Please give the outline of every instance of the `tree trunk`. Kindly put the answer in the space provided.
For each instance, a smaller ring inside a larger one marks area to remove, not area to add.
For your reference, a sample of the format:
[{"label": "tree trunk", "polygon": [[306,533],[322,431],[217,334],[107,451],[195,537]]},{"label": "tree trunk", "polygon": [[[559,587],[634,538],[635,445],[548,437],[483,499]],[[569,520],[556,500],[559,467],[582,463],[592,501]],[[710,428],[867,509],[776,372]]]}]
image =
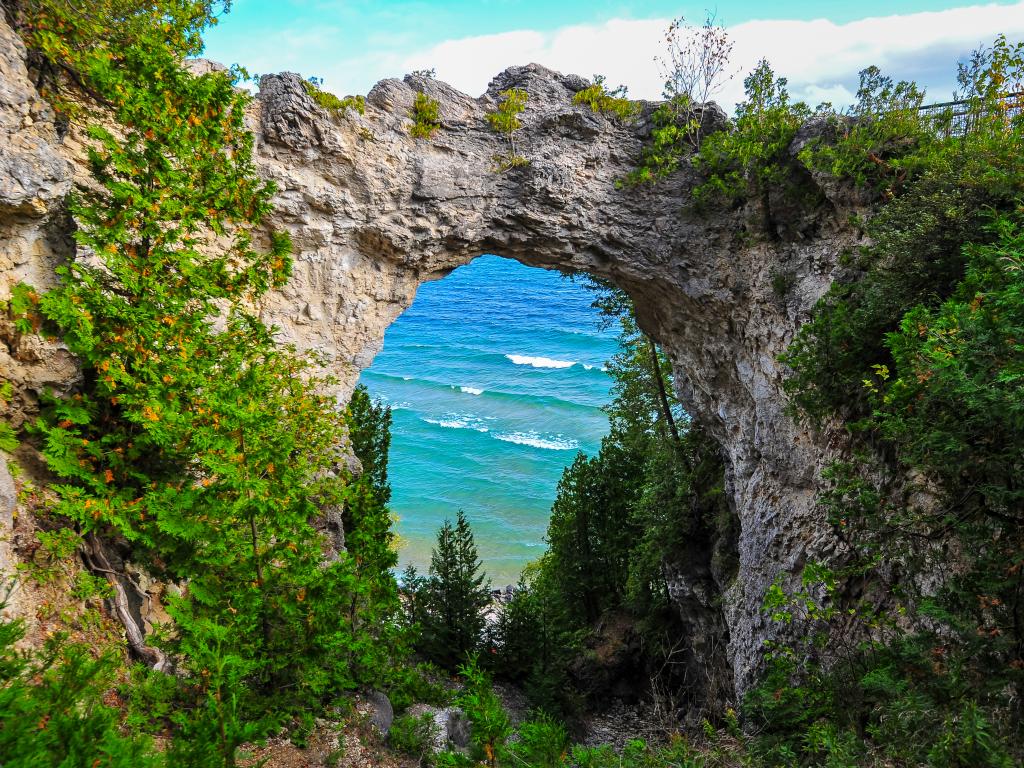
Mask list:
[{"label": "tree trunk", "polygon": [[652,368],[651,372],[657,387],[659,401],[664,419],[677,446],[681,444],[681,440],[676,423],[671,411],[664,380],[662,374],[660,361],[656,345],[651,337],[645,335],[649,350]]},{"label": "tree trunk", "polygon": [[112,568],[104,546],[100,540],[93,532],[84,537],[83,555],[87,565],[91,571],[103,574],[115,592],[109,601],[115,615],[124,627],[127,641],[133,654],[155,670],[168,673],[172,671],[171,663],[162,651],[147,645],[145,641],[145,633],[141,625],[141,617],[137,620],[131,609],[125,584],[130,584],[142,600],[146,599],[127,575],[116,571]]}]

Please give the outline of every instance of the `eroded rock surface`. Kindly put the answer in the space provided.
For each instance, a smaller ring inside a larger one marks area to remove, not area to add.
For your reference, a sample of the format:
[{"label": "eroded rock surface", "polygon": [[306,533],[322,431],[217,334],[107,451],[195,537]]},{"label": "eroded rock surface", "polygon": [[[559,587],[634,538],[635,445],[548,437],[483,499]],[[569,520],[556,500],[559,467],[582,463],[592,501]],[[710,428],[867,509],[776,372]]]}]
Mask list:
[{"label": "eroded rock surface", "polygon": [[[71,171],[56,131],[52,110],[38,95],[25,67],[25,49],[19,37],[0,19],[0,300],[8,299],[12,284],[22,281],[41,289],[53,286],[55,266],[72,253],[71,226],[64,209],[64,200],[71,187]],[[64,390],[75,380],[77,369],[72,358],[57,345],[45,341],[36,336],[19,334],[0,314],[0,378],[13,384],[13,409],[15,426],[20,426],[25,414],[33,412],[37,393],[45,388]]]},{"label": "eroded rock surface", "polygon": [[[382,81],[368,94],[366,114],[331,115],[313,103],[296,74],[265,76],[250,115],[261,171],[279,185],[273,226],[290,231],[296,248],[294,277],[282,292],[265,300],[264,317],[279,327],[281,338],[324,354],[347,392],[380,348],[386,327],[412,302],[417,288],[486,252],[510,257],[532,266],[591,273],[615,282],[634,298],[642,327],[662,345],[674,363],[686,407],[721,444],[727,465],[727,490],[739,524],[737,573],[716,571],[708,549],[683,553],[672,569],[672,595],[702,648],[714,647],[726,670],[709,657],[706,674],[743,691],[758,665],[762,643],[774,631],[759,611],[764,592],[778,574],[795,574],[807,560],[830,558],[834,539],[814,505],[820,467],[838,440],[836,432],[818,434],[796,424],[787,414],[779,355],[833,278],[839,253],[855,242],[840,195],[825,189],[816,211],[779,211],[779,229],[769,237],[756,229],[759,217],[746,210],[694,212],[689,192],[698,179],[688,165],[658,186],[621,189],[615,183],[634,167],[650,125],[646,115],[630,125],[570,103],[587,81],[532,65],[503,71],[480,98],[471,98],[438,81],[413,77]],[[70,184],[69,167],[82,162],[80,145],[61,141],[25,73],[21,44],[0,21],[0,293],[21,278],[46,288],[56,259],[70,252],[69,227],[59,203]],[[0,365],[28,399],[41,387],[71,384],[75,368],[57,347],[22,355],[9,337],[0,346]],[[505,138],[491,131],[483,116],[507,87],[525,88],[530,98],[516,143],[530,165],[497,174],[493,158],[508,151]],[[410,138],[408,112],[419,89],[439,100],[442,128],[431,142]]]},{"label": "eroded rock surface", "polygon": [[[758,231],[759,214],[744,210],[695,213],[689,194],[698,177],[687,165],[658,186],[620,189],[616,183],[633,168],[650,127],[646,117],[631,125],[572,104],[572,97],[587,81],[532,65],[503,71],[478,100],[437,81],[413,77],[380,82],[368,95],[366,115],[330,116],[311,101],[295,74],[264,77],[254,118],[261,167],[280,187],[275,225],[291,231],[297,247],[295,276],[283,293],[267,303],[266,315],[293,342],[327,353],[349,386],[379,349],[386,327],[412,302],[417,286],[489,252],[535,266],[587,272],[613,281],[634,297],[641,324],[672,357],[688,409],[720,442],[726,455],[728,492],[740,524],[738,577],[726,578],[692,551],[672,570],[671,592],[702,646],[727,659],[740,690],[748,684],[771,628],[759,611],[764,592],[779,573],[794,574],[807,560],[829,558],[834,539],[813,504],[830,436],[812,433],[787,416],[779,356],[816,300],[831,283],[839,254],[854,242],[837,190],[824,190],[818,210],[781,213],[775,238]],[[517,143],[530,165],[496,174],[493,157],[508,151],[503,137],[491,131],[484,117],[507,87],[525,88],[530,97]],[[408,137],[409,111],[419,89],[439,101],[442,128],[431,142]]]}]

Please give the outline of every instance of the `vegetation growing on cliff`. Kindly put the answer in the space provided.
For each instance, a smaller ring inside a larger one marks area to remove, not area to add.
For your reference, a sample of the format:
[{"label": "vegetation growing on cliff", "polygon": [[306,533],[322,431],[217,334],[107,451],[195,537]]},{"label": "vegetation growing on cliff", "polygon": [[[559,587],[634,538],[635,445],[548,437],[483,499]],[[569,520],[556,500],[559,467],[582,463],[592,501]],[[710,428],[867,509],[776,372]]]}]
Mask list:
[{"label": "vegetation growing on cliff", "polygon": [[365,114],[365,98],[361,95],[339,98],[334,94],[322,89],[322,78],[311,77],[303,81],[304,88],[311,98],[320,106],[332,113],[343,114],[349,109],[353,109],[360,114]]},{"label": "vegetation growing on cliff", "polygon": [[653,123],[650,140],[643,148],[638,166],[623,179],[623,185],[652,183],[675,172],[687,153],[698,147],[714,107],[712,100],[733,76],[729,63],[733,44],[724,28],[718,24],[714,13],[709,12],[700,28],[688,23],[684,17],[679,17],[670,24],[665,36],[665,56],[656,58],[665,81],[663,91],[664,102],[650,115]]},{"label": "vegetation growing on cliff", "polygon": [[523,128],[518,116],[525,111],[528,95],[526,91],[518,88],[512,88],[499,93],[500,100],[495,110],[486,114],[486,119],[493,130],[504,135],[508,144],[508,152],[503,155],[496,155],[493,159],[496,171],[500,173],[530,163],[527,159],[518,153],[516,141],[517,132]]},{"label": "vegetation growing on cliff", "polygon": [[[800,159],[878,191],[886,203],[866,227],[872,241],[850,266],[850,279],[834,283],[784,358],[794,370],[788,386],[801,416],[813,422],[839,415],[853,436],[859,455],[828,468],[821,502],[848,557],[839,570],[808,570],[804,594],[770,596],[778,620],[798,622],[805,645],[778,649],[757,710],[777,737],[778,754],[787,749],[809,759],[823,748],[807,743],[807,734],[827,723],[834,752],[856,763],[877,755],[914,765],[1011,765],[1019,759],[1024,650],[1021,617],[1022,572],[1021,457],[1024,446],[1020,373],[1024,362],[1018,342],[1024,319],[1021,269],[1021,153],[1024,128],[1019,94],[1024,78],[1024,47],[999,38],[960,69],[962,124],[953,129],[949,112],[926,118],[916,109],[922,97],[913,83],[894,83],[872,68],[863,72],[855,122],[843,124],[835,143],[807,147]],[[795,680],[804,682],[781,700],[766,694]],[[815,636],[831,639],[810,652]],[[864,584],[855,596],[849,585]]]},{"label": "vegetation growing on cliff", "polygon": [[627,98],[627,88],[621,85],[614,89],[609,90],[606,86],[604,76],[595,75],[593,84],[577,92],[573,98],[573,103],[579,105],[588,105],[593,112],[610,114],[622,120],[629,120],[637,116],[640,111],[640,104]]},{"label": "vegetation growing on cliff", "polygon": [[[0,618],[0,749],[5,765],[17,767],[62,765],[86,767],[98,763],[116,768],[146,768],[157,765],[150,740],[120,733],[121,712],[104,702],[121,662],[112,655],[94,656],[85,645],[69,643],[63,635],[54,635],[39,650],[19,650],[18,645],[25,637],[24,621]],[[0,611],[7,603],[0,599]]]},{"label": "vegetation growing on cliff", "polygon": [[413,124],[409,129],[410,135],[416,138],[431,139],[440,127],[439,114],[439,102],[421,91],[417,93],[410,113]]},{"label": "vegetation growing on cliff", "polygon": [[[183,70],[180,56],[197,51],[199,30],[213,19],[206,5],[185,3],[131,8],[113,50],[87,31],[110,22],[60,2],[22,5],[20,20],[55,93],[72,93],[103,109],[108,120],[88,126],[91,182],[71,199],[78,243],[91,255],[59,268],[60,285],[42,296],[29,291],[21,322],[58,334],[82,365],[83,384],[72,397],[52,400],[36,427],[60,499],[48,513],[55,525],[71,526],[93,557],[112,539],[120,539],[155,576],[187,585],[168,607],[175,624],[156,639],[177,669],[176,684],[165,691],[175,707],[168,761],[175,765],[232,765],[238,744],[277,729],[293,715],[306,716],[358,684],[386,682],[389,660],[401,654],[386,486],[386,419],[356,403],[352,433],[371,471],[354,480],[337,463],[346,423],[312,357],[278,344],[252,308],[261,295],[288,279],[291,247],[285,234],[271,233],[264,246],[256,246],[256,230],[269,210],[273,186],[259,179],[252,161],[252,136],[242,124],[246,97],[225,72],[196,77]],[[323,537],[313,523],[330,508],[344,509],[347,550],[325,563]],[[133,652],[151,662],[161,654],[135,642]]]}]

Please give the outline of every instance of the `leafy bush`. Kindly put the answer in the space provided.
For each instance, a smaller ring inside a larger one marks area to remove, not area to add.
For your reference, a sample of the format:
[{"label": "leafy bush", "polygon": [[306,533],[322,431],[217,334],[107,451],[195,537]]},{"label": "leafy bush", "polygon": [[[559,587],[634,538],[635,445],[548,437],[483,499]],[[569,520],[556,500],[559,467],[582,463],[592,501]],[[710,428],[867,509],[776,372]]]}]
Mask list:
[{"label": "leafy bush", "polygon": [[[802,150],[801,160],[838,178],[848,179],[858,186],[872,185],[882,192],[891,191],[917,169],[923,148],[940,140],[934,125],[920,110],[925,94],[914,82],[900,81],[895,83],[874,66],[861,70],[856,103],[846,116],[831,118],[837,135],[826,141],[820,139]],[[915,147],[917,151],[907,152],[909,147]]]},{"label": "leafy bush", "polygon": [[413,124],[408,133],[415,138],[431,139],[441,126],[439,119],[439,102],[421,91],[417,93],[410,114]]},{"label": "leafy bush", "polygon": [[622,120],[629,120],[637,116],[640,111],[640,104],[626,98],[626,87],[621,85],[610,92],[605,85],[605,78],[601,76],[595,76],[593,84],[575,94],[571,103],[578,105],[588,105],[593,112],[610,114]]},{"label": "leafy bush", "polygon": [[449,750],[437,753],[431,760],[431,765],[435,768],[475,768],[480,764],[469,756],[459,752]]},{"label": "leafy bush", "polygon": [[694,165],[707,179],[693,190],[695,201],[704,204],[719,201],[733,202],[746,199],[757,200],[760,204],[765,235],[773,236],[775,229],[770,199],[772,189],[795,184],[793,165],[787,152],[797,130],[812,112],[801,102],[791,103],[785,78],[777,78],[767,62],[763,60],[744,81],[746,99],[737,105],[735,125],[730,129],[714,133],[706,137],[694,159]]},{"label": "leafy bush", "polygon": [[621,182],[620,186],[632,186],[645,183],[653,183],[670,175],[678,169],[684,157],[693,150],[697,140],[694,131],[694,126],[689,114],[688,102],[676,96],[676,99],[658,106],[651,115],[652,124],[651,139],[642,149],[637,168],[629,172]]},{"label": "leafy bush", "polygon": [[14,451],[19,444],[18,434],[8,422],[4,421],[0,421],[0,450],[9,453]]},{"label": "leafy bush", "polygon": [[417,717],[410,715],[401,715],[395,718],[388,732],[388,743],[394,749],[414,757],[422,761],[434,751],[439,729],[431,713],[426,712]]},{"label": "leafy bush", "polygon": [[987,768],[1009,768],[1016,763],[999,742],[998,738],[982,713],[974,702],[967,702],[961,711],[947,718],[936,742],[928,754],[928,764],[937,768],[958,768],[962,766],[975,766]]},{"label": "leafy bush", "polygon": [[523,723],[516,728],[516,738],[508,743],[504,750],[503,761],[515,765],[526,765],[532,768],[561,768],[568,749],[568,738],[564,727],[549,717],[544,715]]},{"label": "leafy bush", "polygon": [[621,754],[617,754],[611,747],[604,745],[597,747],[573,747],[568,764],[571,768],[703,768],[717,763],[706,761],[699,751],[690,748],[684,740],[674,739],[669,745],[660,748],[648,745],[645,741],[638,739],[628,741]]},{"label": "leafy bush", "polygon": [[395,711],[403,711],[414,703],[424,703],[442,707],[450,705],[453,693],[443,684],[441,671],[429,663],[412,666],[400,666],[392,675],[387,693]]},{"label": "leafy bush", "polygon": [[162,764],[152,754],[150,740],[140,737],[121,735],[119,711],[104,702],[120,661],[107,653],[95,658],[85,646],[68,643],[63,635],[52,636],[40,651],[22,651],[17,646],[26,634],[23,621],[0,619],[0,750],[5,768],[32,768],[45,765],[59,765],[71,768],[91,768],[99,763],[116,768],[143,768]]},{"label": "leafy bush", "polygon": [[529,161],[518,153],[515,138],[522,125],[518,117],[525,110],[528,99],[528,95],[525,90],[514,88],[503,91],[499,94],[500,100],[495,110],[486,114],[486,119],[493,130],[504,135],[508,143],[508,152],[504,155],[497,155],[493,158],[497,172],[503,172],[512,168],[530,164]]},{"label": "leafy bush", "polygon": [[489,679],[479,667],[474,658],[460,668],[459,672],[463,680],[463,688],[456,698],[456,703],[465,713],[471,724],[471,734],[474,756],[478,759],[484,760],[492,768],[497,765],[498,757],[512,732],[511,724],[501,702],[494,693]]},{"label": "leafy bush", "polygon": [[332,113],[343,114],[349,109],[353,109],[361,115],[365,113],[365,99],[362,95],[350,96],[342,98],[321,89],[322,79],[313,77],[303,81],[303,85],[308,95],[321,107]]}]

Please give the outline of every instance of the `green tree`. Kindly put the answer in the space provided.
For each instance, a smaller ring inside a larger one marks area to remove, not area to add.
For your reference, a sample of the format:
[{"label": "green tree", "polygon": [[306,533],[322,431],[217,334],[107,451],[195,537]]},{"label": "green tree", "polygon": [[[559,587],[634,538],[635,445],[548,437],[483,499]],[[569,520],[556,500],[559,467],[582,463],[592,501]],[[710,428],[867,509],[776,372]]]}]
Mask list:
[{"label": "green tree", "polygon": [[[84,385],[72,397],[54,400],[38,426],[49,467],[60,479],[55,513],[95,541],[120,536],[156,575],[188,585],[169,607],[176,626],[162,636],[164,645],[181,659],[181,706],[175,724],[184,741],[171,754],[206,765],[233,763],[235,746],[272,728],[292,709],[313,707],[360,682],[375,682],[386,668],[398,599],[389,569],[394,563],[386,504],[386,417],[373,411],[363,424],[358,401],[349,432],[356,435],[372,474],[354,482],[338,465],[347,424],[313,358],[277,344],[254,310],[259,296],[284,283],[290,272],[289,238],[273,231],[254,246],[275,188],[260,178],[252,161],[253,138],[244,125],[247,95],[235,89],[236,75],[219,72],[196,77],[182,68],[182,55],[198,52],[198,30],[213,21],[206,4],[186,2],[150,3],[109,0],[96,9],[43,0],[19,5],[19,19],[54,85],[102,107],[117,127],[88,127],[90,183],[77,190],[69,203],[77,222],[76,239],[87,255],[59,268],[60,285],[42,297],[28,290],[22,319],[57,332],[81,364]],[[350,551],[333,563],[324,563],[321,537],[311,524],[323,505],[344,507],[351,522]],[[117,31],[90,33],[112,19]]]},{"label": "green tree", "polygon": [[374,402],[365,385],[357,385],[349,402],[349,433],[352,449],[362,466],[362,475],[368,478],[380,503],[385,504],[390,502],[391,492],[388,476],[388,463],[391,435],[392,414],[390,406],[380,402]]},{"label": "green tree", "polygon": [[495,110],[486,114],[486,119],[493,130],[504,135],[508,144],[508,152],[503,155],[495,155],[493,159],[497,171],[502,172],[518,166],[526,165],[530,162],[518,152],[516,141],[516,134],[523,127],[518,115],[525,111],[528,95],[525,90],[515,88],[504,90],[499,94],[500,100]]},{"label": "green tree", "polygon": [[[120,660],[110,653],[96,657],[82,645],[68,643],[66,637],[55,634],[40,650],[26,650],[19,647],[25,636],[24,622],[0,618],[0,753],[6,768],[29,768],[46,765],[59,765],[71,768],[90,768],[98,764],[119,768],[155,767],[163,762],[151,753],[151,743],[148,739],[124,735],[120,731],[119,712],[104,703],[104,695],[112,684]],[[6,604],[0,600],[0,611]]]},{"label": "green tree", "polygon": [[716,199],[730,201],[749,199],[757,201],[761,210],[762,233],[770,238],[776,238],[776,225],[772,209],[772,191],[786,191],[796,183],[793,164],[787,153],[797,130],[812,112],[801,102],[791,102],[786,79],[777,77],[765,59],[744,80],[745,100],[737,105],[735,123],[728,129],[707,136],[694,159],[694,166],[705,174],[707,180],[693,190],[698,203],[708,203]]},{"label": "green tree", "polygon": [[472,531],[463,511],[459,510],[454,527],[447,519],[438,533],[436,547],[432,550],[429,574],[425,587],[425,610],[422,619],[421,645],[427,657],[447,668],[454,668],[479,648],[485,623],[483,612],[491,603],[490,584],[483,572]]}]

